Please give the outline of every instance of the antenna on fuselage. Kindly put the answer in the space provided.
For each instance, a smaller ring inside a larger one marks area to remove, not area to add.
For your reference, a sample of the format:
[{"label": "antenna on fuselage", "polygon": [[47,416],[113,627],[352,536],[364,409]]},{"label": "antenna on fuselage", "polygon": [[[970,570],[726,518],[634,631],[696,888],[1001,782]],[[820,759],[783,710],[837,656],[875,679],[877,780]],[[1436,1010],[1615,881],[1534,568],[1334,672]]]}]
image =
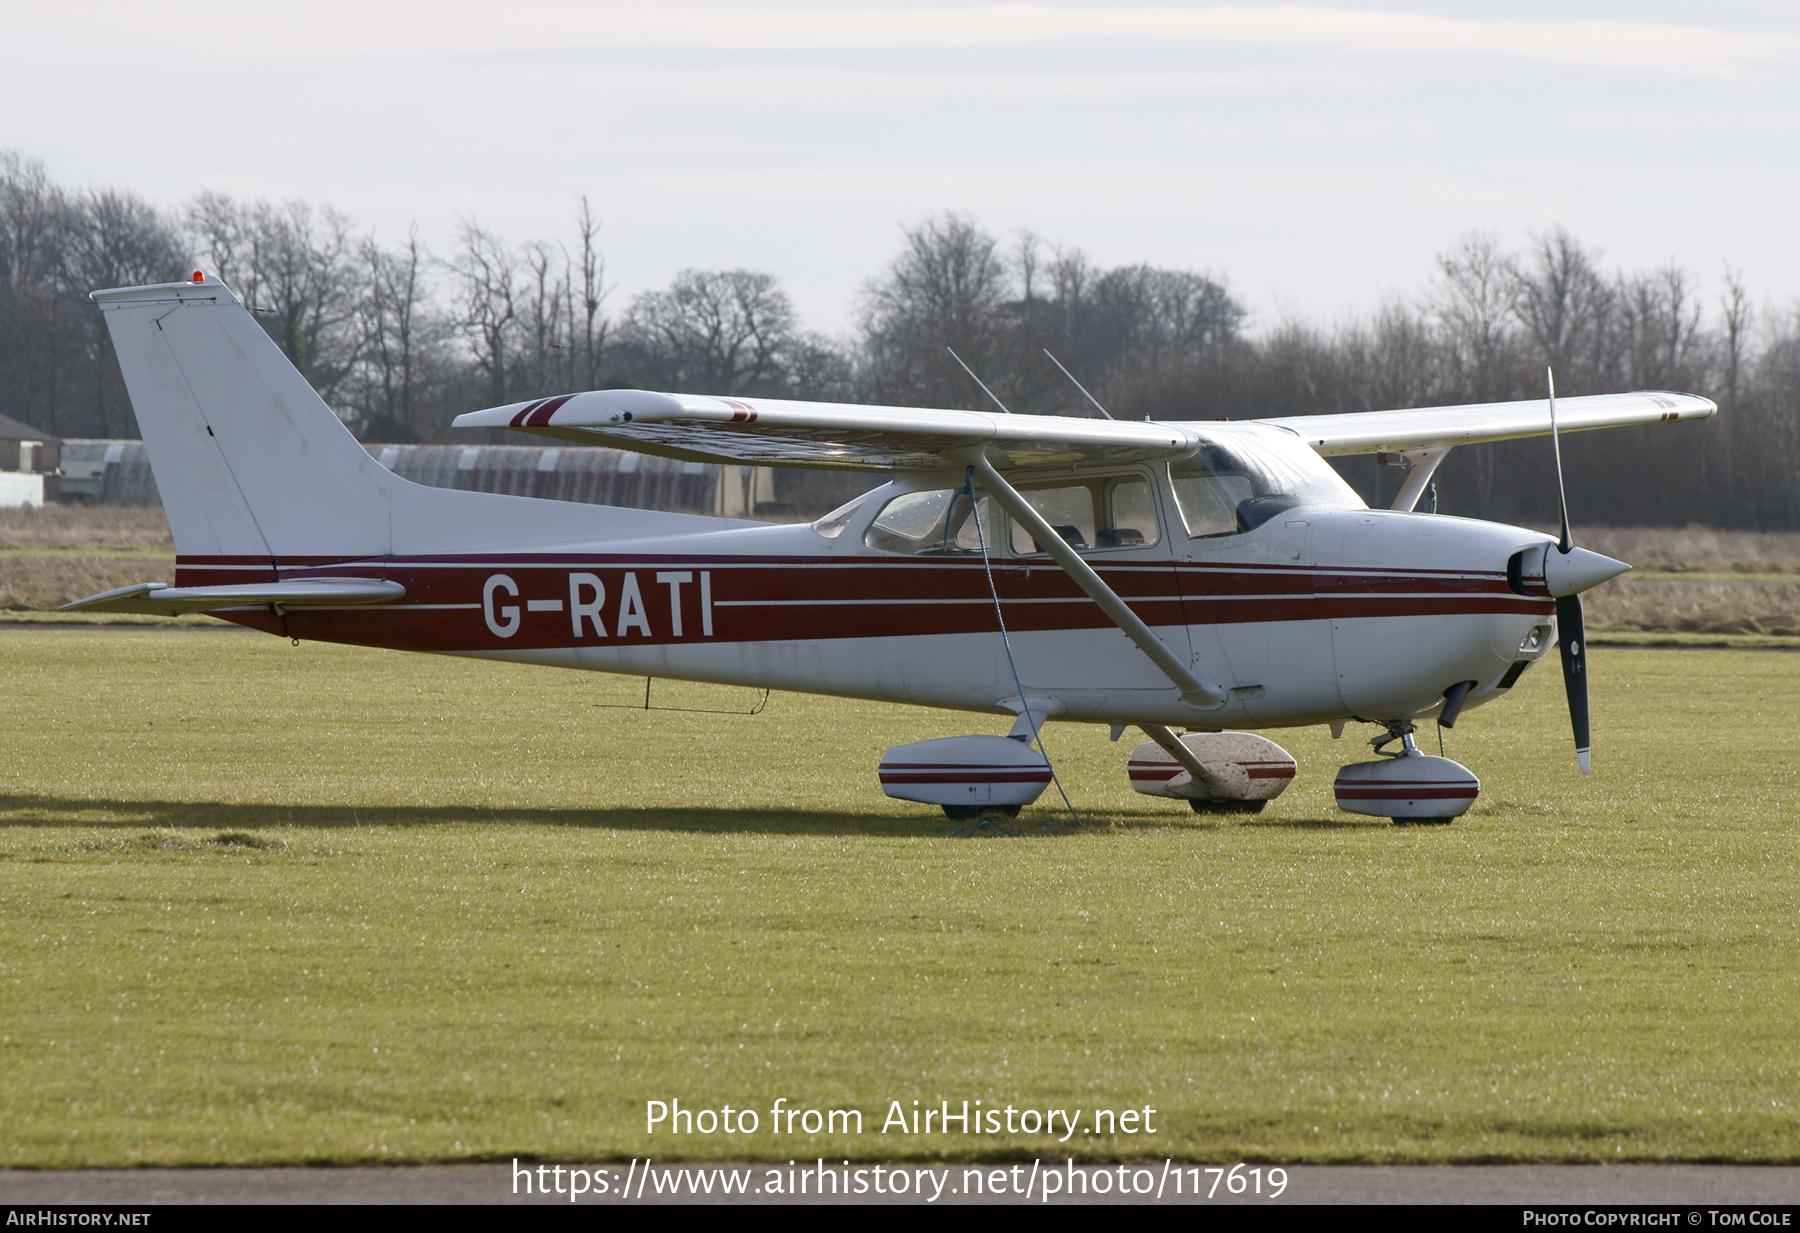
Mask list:
[{"label": "antenna on fuselage", "polygon": [[1046,347],[1042,350],[1050,360],[1076,387],[1099,412],[1105,418],[1109,420],[1114,419],[1100,403]]},{"label": "antenna on fuselage", "polygon": [[1010,410],[1005,405],[981,380],[975,373],[957,354],[953,349],[946,345],[946,350],[951,356],[988,396],[1004,413],[1011,414]]}]

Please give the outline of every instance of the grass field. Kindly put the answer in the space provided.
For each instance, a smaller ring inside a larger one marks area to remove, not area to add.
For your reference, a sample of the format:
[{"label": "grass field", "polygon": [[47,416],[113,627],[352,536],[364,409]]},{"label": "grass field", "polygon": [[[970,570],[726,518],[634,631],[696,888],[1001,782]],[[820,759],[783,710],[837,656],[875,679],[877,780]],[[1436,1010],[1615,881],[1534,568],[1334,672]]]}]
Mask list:
[{"label": "grass field", "polygon": [[[1484,779],[1475,813],[1446,828],[1396,828],[1332,809],[1331,772],[1366,753],[1355,734],[1275,733],[1300,759],[1301,779],[1262,817],[1219,821],[1131,794],[1105,730],[1053,725],[1047,742],[1090,831],[1001,841],[954,839],[941,816],[882,797],[873,770],[884,745],[962,731],[1000,731],[999,721],[781,694],[756,717],[600,709],[641,695],[641,682],[203,631],[0,631],[6,764],[0,772],[0,1166],[511,1158],[1146,1158],[1333,1160],[1800,1160],[1800,924],[1792,735],[1800,718],[1800,655],[1743,651],[1595,650],[1596,774],[1579,778],[1554,665],[1527,674],[1508,701],[1468,713],[1447,747]],[[1083,1109],[1074,1137],[878,1134],[889,1101]],[[645,1134],[645,1100],[762,1110],[758,1135]],[[800,1107],[861,1109],[864,1135],[772,1136],[767,1111],[779,1096]],[[1088,1134],[1093,1109],[1155,1108],[1156,1135]],[[747,705],[752,694],[658,685],[663,702]]]}]

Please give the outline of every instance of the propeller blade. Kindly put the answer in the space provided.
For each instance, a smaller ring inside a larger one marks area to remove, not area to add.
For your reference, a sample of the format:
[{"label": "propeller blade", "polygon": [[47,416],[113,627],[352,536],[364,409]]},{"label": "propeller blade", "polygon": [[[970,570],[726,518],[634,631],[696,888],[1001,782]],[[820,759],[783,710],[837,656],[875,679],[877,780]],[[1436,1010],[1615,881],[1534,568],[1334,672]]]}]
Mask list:
[{"label": "propeller blade", "polygon": [[1559,551],[1565,555],[1570,552],[1572,544],[1557,422],[1553,369],[1546,368],[1551,434],[1558,483],[1561,514],[1561,528]]},{"label": "propeller blade", "polygon": [[1590,721],[1586,665],[1586,645],[1581,600],[1577,593],[1556,599],[1559,644],[1578,763],[1583,775],[1590,773],[1591,750]]}]

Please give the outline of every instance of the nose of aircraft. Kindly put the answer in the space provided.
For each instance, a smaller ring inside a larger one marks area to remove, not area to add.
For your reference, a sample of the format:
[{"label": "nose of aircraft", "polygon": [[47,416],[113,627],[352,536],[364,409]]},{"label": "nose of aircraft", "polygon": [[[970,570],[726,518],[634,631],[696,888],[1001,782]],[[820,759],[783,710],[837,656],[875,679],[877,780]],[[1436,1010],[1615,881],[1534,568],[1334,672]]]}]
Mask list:
[{"label": "nose of aircraft", "polygon": [[1547,548],[1544,563],[1544,581],[1550,594],[1559,599],[1586,591],[1631,569],[1630,565],[1580,547],[1572,547],[1565,552],[1552,545]]}]

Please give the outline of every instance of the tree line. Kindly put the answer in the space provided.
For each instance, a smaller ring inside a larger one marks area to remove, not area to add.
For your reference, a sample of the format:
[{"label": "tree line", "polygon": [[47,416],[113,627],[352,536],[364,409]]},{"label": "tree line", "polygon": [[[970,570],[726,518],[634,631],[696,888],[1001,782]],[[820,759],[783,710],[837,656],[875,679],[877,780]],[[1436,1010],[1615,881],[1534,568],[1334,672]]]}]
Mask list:
[{"label": "tree line", "polygon": [[[836,338],[805,330],[777,275],[751,270],[682,270],[668,286],[613,303],[596,215],[586,199],[575,202],[566,235],[516,244],[466,219],[446,252],[432,252],[415,232],[389,240],[361,230],[341,212],[305,201],[246,201],[211,192],[168,210],[124,190],[71,190],[17,151],[0,155],[0,412],[64,437],[137,435],[92,288],[176,280],[201,267],[230,283],[275,342],[360,438],[383,442],[450,441],[449,419],[461,411],[574,390],[618,387],[947,407],[988,407],[990,394],[1013,411],[1126,418],[1237,419],[1542,397],[1548,366],[1562,395],[1668,388],[1713,396],[1723,413],[1707,423],[1572,435],[1564,444],[1573,518],[1590,523],[1800,529],[1800,312],[1753,304],[1740,272],[1727,267],[1716,294],[1678,263],[1647,271],[1607,269],[1599,252],[1557,227],[1511,250],[1491,236],[1471,236],[1438,257],[1426,286],[1330,326],[1289,318],[1250,332],[1247,310],[1221,275],[1146,265],[1103,267],[1081,250],[1026,233],[1004,240],[953,212],[904,228],[893,260],[864,284],[853,319]],[[1457,449],[1438,473],[1441,512],[1553,522],[1557,498],[1547,442],[1528,441]],[[788,498],[809,504],[857,487],[856,477],[784,475]],[[1356,458],[1341,467],[1371,502],[1391,498],[1401,477]]]}]

